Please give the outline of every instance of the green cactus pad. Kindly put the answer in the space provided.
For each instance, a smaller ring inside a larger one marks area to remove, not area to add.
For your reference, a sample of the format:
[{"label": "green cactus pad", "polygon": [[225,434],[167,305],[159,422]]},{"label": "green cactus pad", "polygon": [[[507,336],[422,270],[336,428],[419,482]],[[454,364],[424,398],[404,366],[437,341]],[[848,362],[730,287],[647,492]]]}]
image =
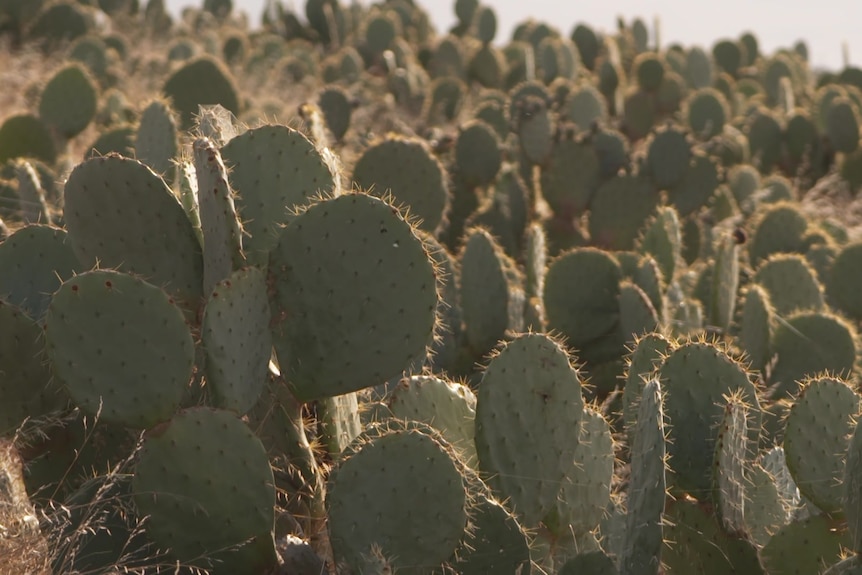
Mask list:
[{"label": "green cactus pad", "polygon": [[352,177],[355,184],[368,193],[380,197],[392,196],[391,202],[408,210],[410,215],[419,219],[418,227],[433,234],[440,226],[449,207],[450,199],[444,169],[422,140],[399,137],[389,137],[372,145],[364,151],[357,161]]},{"label": "green cactus pad", "polygon": [[768,573],[822,573],[826,567],[838,561],[842,554],[843,548],[847,547],[850,543],[847,531],[842,529],[825,515],[818,515],[788,524],[774,534],[760,552],[762,563]]},{"label": "green cactus pad", "polygon": [[764,571],[760,564],[756,547],[747,540],[726,534],[719,525],[716,516],[710,513],[696,502],[689,500],[677,500],[671,506],[668,515],[668,524],[664,531],[665,542],[662,551],[662,560],[665,568],[664,573],[668,575],[680,575],[694,573],[701,575],[726,575],[732,573],[755,575],[763,575]]},{"label": "green cactus pad", "polygon": [[623,395],[623,418],[625,427],[628,433],[629,444],[633,446],[636,430],[636,426],[641,395],[646,383],[661,364],[664,357],[674,345],[660,333],[651,333],[635,340],[633,350],[629,356],[626,371],[626,377]]},{"label": "green cactus pad", "polygon": [[293,210],[307,204],[309,199],[321,193],[330,193],[335,187],[335,180],[325,160],[310,141],[298,131],[279,125],[266,125],[248,131],[230,140],[220,151],[229,173],[229,182],[236,195],[235,203],[246,234],[243,244],[249,263],[255,265],[264,265],[269,252],[277,245],[282,226],[291,220]]},{"label": "green cactus pad", "polygon": [[769,383],[776,388],[773,392],[773,397],[777,398],[795,395],[800,381],[825,371],[841,376],[849,376],[853,371],[857,355],[856,344],[856,334],[851,325],[838,317],[823,313],[811,312],[803,312],[788,318],[781,318],[775,330],[771,346],[772,351],[777,357]]},{"label": "green cactus pad", "polygon": [[479,6],[475,12],[472,21],[476,36],[483,44],[490,44],[494,39],[497,29],[497,19],[494,11],[491,7],[483,6]]},{"label": "green cactus pad", "polygon": [[183,412],[147,433],[135,467],[133,489],[139,517],[148,517],[145,530],[152,540],[179,560],[205,566],[207,559],[229,559],[233,551],[224,549],[252,540],[252,547],[260,550],[254,561],[244,566],[244,572],[252,574],[274,566],[276,559],[271,533],[274,524],[275,490],[272,470],[261,442],[244,423],[232,413],[205,408],[195,408]]},{"label": "green cactus pad", "polygon": [[178,152],[178,145],[177,124],[172,111],[167,103],[162,100],[158,99],[150,102],[142,111],[135,141],[135,157],[169,182],[173,180],[172,174],[177,170],[174,162]]},{"label": "green cactus pad", "polygon": [[357,393],[353,392],[343,395],[321,399],[318,403],[319,428],[325,442],[329,454],[336,459],[362,431],[363,427],[360,414]]},{"label": "green cactus pad", "polygon": [[53,410],[62,408],[67,400],[57,385],[53,384],[49,367],[46,360],[44,337],[42,331],[36,322],[16,307],[0,300],[0,320],[4,328],[0,331],[0,373],[4,374],[0,381],[0,396],[3,400],[0,404],[0,436],[7,436],[15,433],[19,425],[27,418],[37,418]]},{"label": "green cactus pad", "polygon": [[859,296],[862,285],[862,242],[855,242],[844,247],[837,256],[831,267],[826,284],[826,293],[831,304],[850,317],[857,320],[862,319],[862,300]]},{"label": "green cactus pad", "polygon": [[337,142],[342,141],[346,133],[349,128],[352,114],[352,105],[349,97],[346,91],[337,86],[329,86],[322,91],[318,97],[318,104],[324,116],[327,126]]},{"label": "green cactus pad", "polygon": [[285,229],[270,257],[271,306],[273,317],[273,342],[283,370],[298,398],[303,401],[344,394],[383,383],[407,368],[415,358],[424,356],[434,330],[437,295],[435,269],[424,246],[414,230],[392,206],[372,196],[351,193],[313,204]]},{"label": "green cactus pad", "polygon": [[272,337],[269,329],[270,315],[265,276],[258,268],[246,268],[232,273],[228,278],[216,285],[206,305],[202,323],[201,336],[206,358],[205,366],[207,382],[212,390],[215,406],[243,414],[254,406],[266,383],[272,347]]},{"label": "green cactus pad", "polygon": [[[666,496],[666,447],[662,389],[658,379],[652,379],[645,385],[639,400],[631,450],[631,472],[622,557],[620,562],[626,575],[657,575],[661,564],[662,532],[662,519]],[[645,344],[643,339],[638,346]]]},{"label": "green cactus pad", "polygon": [[495,101],[487,101],[477,107],[474,115],[475,119],[483,122],[492,127],[499,138],[504,141],[509,132],[510,128],[509,123],[502,104]]},{"label": "green cactus pad", "polygon": [[467,498],[465,482],[456,463],[440,438],[427,435],[415,429],[374,432],[371,438],[360,436],[331,475],[329,479],[326,502],[328,510],[330,535],[335,557],[360,573],[367,572],[371,553],[375,548],[399,573],[412,574],[426,573],[449,558],[455,550],[467,527]]},{"label": "green cactus pad", "polygon": [[424,115],[429,123],[452,121],[456,118],[462,107],[466,88],[463,82],[453,76],[446,76],[434,80],[430,87],[430,98],[426,98]]},{"label": "green cactus pad", "polygon": [[457,451],[464,462],[475,468],[477,461],[475,442],[475,418],[476,398],[471,390],[466,386],[429,375],[414,375],[401,381],[391,392],[388,401],[389,410],[396,418],[424,423],[437,429],[452,447]]},{"label": "green cactus pad", "polygon": [[789,315],[798,311],[819,311],[825,306],[823,290],[816,277],[815,273],[808,264],[803,256],[792,254],[774,254],[759,266],[752,280],[765,288],[776,313],[783,316]]},{"label": "green cactus pad", "polygon": [[762,174],[768,174],[780,160],[783,149],[784,131],[777,113],[762,107],[751,114],[748,118],[746,128],[751,156],[756,159],[754,163]]},{"label": "green cactus pad", "polygon": [[425,238],[431,257],[437,268],[437,276],[439,297],[437,307],[439,326],[437,336],[431,346],[429,362],[431,366],[437,370],[446,370],[451,369],[455,362],[462,335],[462,311],[460,302],[459,283],[460,272],[457,261],[448,251],[435,240],[426,234]]},{"label": "green cactus pad", "polygon": [[740,345],[753,369],[763,372],[771,358],[771,343],[775,322],[775,312],[771,304],[768,293],[761,287],[755,284],[748,287],[744,297],[740,330],[738,336]]},{"label": "green cactus pad", "polygon": [[737,291],[739,283],[739,250],[737,240],[729,235],[720,239],[716,248],[715,261],[711,273],[710,292],[708,306],[708,310],[710,325],[716,326],[724,330],[729,328],[733,319],[737,298]]},{"label": "green cactus pad", "polygon": [[480,469],[486,474],[493,489],[508,500],[511,506],[527,525],[534,525],[553,509],[560,494],[563,482],[574,470],[579,431],[582,419],[583,402],[579,375],[571,366],[569,356],[560,345],[545,335],[527,334],[519,337],[507,345],[492,359],[483,375],[479,388],[476,416],[476,442]]},{"label": "green cactus pad", "polygon": [[759,214],[755,215],[754,229],[749,246],[749,255],[752,266],[757,267],[761,261],[776,253],[805,253],[804,238],[808,225],[805,217],[796,205],[782,202],[766,208]]},{"label": "green cactus pad", "polygon": [[603,96],[594,86],[589,85],[585,85],[573,91],[568,95],[565,103],[563,109],[567,119],[575,124],[582,130],[590,129],[594,122],[602,122],[608,116],[607,105]]},{"label": "green cactus pad", "polygon": [[555,509],[544,522],[557,536],[564,537],[572,533],[583,534],[593,531],[598,527],[611,500],[611,484],[614,472],[614,444],[609,424],[601,414],[592,408],[586,406],[583,413],[578,441],[575,451],[575,467],[563,481]]},{"label": "green cactus pad", "polygon": [[543,297],[549,321],[549,328],[557,331],[565,337],[568,345],[577,349],[613,331],[619,322],[619,298],[622,273],[620,266],[609,253],[593,248],[579,248],[561,255],[550,264],[546,277]]},{"label": "green cactus pad", "polygon": [[692,160],[682,177],[674,187],[669,190],[669,198],[671,203],[676,209],[681,218],[695,212],[707,203],[719,186],[719,178],[718,169],[714,161],[707,156],[700,153],[695,153]]},{"label": "green cactus pad", "polygon": [[849,536],[851,540],[851,548],[857,551],[862,548],[862,473],[859,472],[862,465],[862,428],[857,422],[850,438],[846,453],[846,461],[842,481],[843,507],[849,529]]},{"label": "green cactus pad", "polygon": [[618,575],[619,573],[613,559],[602,551],[593,551],[579,554],[565,562],[557,573],[557,575]]},{"label": "green cactus pad", "polygon": [[646,293],[639,286],[625,279],[620,285],[620,297],[619,301],[620,311],[620,327],[624,338],[628,341],[632,341],[643,334],[655,331],[659,325],[659,317],[652,303]]},{"label": "green cactus pad", "polygon": [[844,468],[844,458],[848,448],[849,439],[860,404],[860,397],[847,383],[835,378],[825,377],[808,381],[801,386],[799,393],[785,420],[784,448],[787,465],[800,492],[826,513],[841,511],[843,492],[842,484]]},{"label": "green cactus pad", "polygon": [[105,421],[124,424],[130,427],[145,428],[170,418],[183,399],[192,374],[194,351],[192,337],[181,312],[162,290],[137,278],[114,271],[92,271],[77,276],[64,283],[54,295],[46,317],[47,349],[53,372],[65,386],[74,402],[89,414],[100,414]]},{"label": "green cactus pad", "polygon": [[542,97],[524,93],[519,99],[513,99],[513,103],[510,109],[521,150],[527,160],[532,164],[541,165],[547,161],[554,147],[554,137],[555,125],[546,101]]},{"label": "green cactus pad", "polygon": [[724,413],[723,396],[735,393],[742,393],[741,399],[747,403],[750,412],[749,441],[752,447],[756,446],[760,433],[761,413],[756,389],[742,366],[721,349],[707,343],[691,342],[677,348],[669,354],[658,371],[666,390],[666,410],[671,428],[668,450],[674,475],[674,484],[698,498],[709,498],[712,488],[711,484],[713,455],[718,434],[718,426]]},{"label": "green cactus pad", "polygon": [[88,147],[85,155],[85,159],[89,159],[109,155],[113,153],[128,157],[132,157],[134,153],[134,137],[135,131],[134,126],[127,124],[121,124],[103,133]]},{"label": "green cactus pad", "polygon": [[485,575],[491,573],[512,574],[529,572],[531,552],[529,539],[515,517],[508,512],[505,507],[488,496],[481,495],[479,502],[471,507],[471,525],[465,541],[457,552],[453,567],[462,575]]},{"label": "green cactus pad", "polygon": [[730,117],[726,100],[722,93],[712,88],[704,88],[692,94],[686,103],[686,117],[690,128],[698,139],[705,141],[721,133],[725,123]]},{"label": "green cactus pad", "polygon": [[562,217],[572,217],[583,213],[590,205],[591,200],[596,193],[600,182],[600,168],[598,155],[592,145],[571,139],[563,139],[555,144],[546,165],[542,167],[540,181],[542,196],[548,203],[555,215]]},{"label": "green cactus pad", "polygon": [[649,53],[645,52],[638,55],[632,64],[632,70],[639,87],[646,92],[655,92],[660,86],[666,70],[661,58],[654,53]]},{"label": "green cactus pad", "polygon": [[478,120],[474,120],[460,127],[455,145],[455,160],[459,176],[471,185],[478,186],[485,186],[493,182],[500,169],[503,159],[501,142],[495,131],[487,124]]},{"label": "green cactus pad", "polygon": [[675,187],[682,179],[690,162],[692,154],[691,146],[684,132],[673,124],[657,130],[648,143],[647,162],[650,174],[657,187],[661,189],[667,189]]},{"label": "green cactus pad", "polygon": [[745,531],[756,545],[761,547],[767,544],[772,535],[785,525],[788,519],[788,510],[776,483],[776,479],[759,464],[755,464],[746,470],[746,481],[744,517]]},{"label": "green cactus pad", "polygon": [[470,216],[465,223],[465,227],[469,228],[482,227],[492,234],[506,253],[511,256],[517,256],[520,251],[526,218],[527,191],[518,175],[513,171],[508,171],[497,183],[490,192],[490,196],[479,209]]},{"label": "green cactus pad", "polygon": [[41,95],[39,106],[39,112],[40,118],[63,138],[70,139],[83,131],[90,123],[96,114],[98,94],[93,82],[83,67],[76,64],[71,64],[59,70],[46,85]]},{"label": "green cactus pad", "polygon": [[673,280],[677,267],[681,261],[682,241],[682,233],[678,214],[673,207],[665,206],[659,208],[655,217],[647,223],[641,237],[638,242],[637,249],[642,253],[651,255],[659,265],[664,279],[668,282]]},{"label": "green cactus pad", "polygon": [[[642,228],[655,211],[660,199],[658,192],[648,179],[630,175],[618,175],[604,181],[597,189],[589,204],[590,213],[588,223],[591,240],[595,246],[610,250],[628,250],[633,248]],[[625,211],[619,208],[624,205]]]},{"label": "green cactus pad", "polygon": [[507,330],[520,330],[522,326],[525,295],[522,286],[523,282],[513,262],[485,230],[476,229],[470,231],[460,258],[461,268],[461,301],[467,341],[477,355],[483,355],[492,349],[506,334]]},{"label": "green cactus pad", "polygon": [[833,148],[837,151],[850,154],[859,147],[860,134],[859,129],[859,116],[850,99],[838,97],[832,100],[826,115],[826,133]]},{"label": "green cactus pad", "polygon": [[188,218],[174,195],[161,179],[142,163],[112,155],[85,161],[73,170],[65,186],[65,220],[73,248],[81,261],[88,266],[98,261],[102,267],[117,267],[123,271],[139,275],[152,284],[163,286],[168,292],[193,309],[197,307],[202,295],[203,263],[201,249]]},{"label": "green cactus pad", "polygon": [[623,106],[622,131],[633,141],[638,141],[646,137],[652,131],[657,119],[655,99],[654,95],[643,90],[632,87],[626,92]]},{"label": "green cactus pad", "polygon": [[204,251],[203,289],[205,293],[210,293],[218,283],[227,278],[232,271],[242,267],[245,258],[242,249],[242,231],[236,215],[233,191],[229,188],[227,171],[218,150],[208,138],[198,138],[192,144],[197,181],[199,212],[204,240]]},{"label": "green cactus pad", "polygon": [[35,320],[40,321],[47,310],[52,295],[64,281],[83,270],[72,249],[65,231],[47,226],[31,225],[18,230],[0,244],[0,298],[7,303],[17,306]]},{"label": "green cactus pad", "polygon": [[171,75],[165,83],[163,89],[164,95],[171,100],[173,107],[180,115],[182,129],[190,129],[194,124],[194,117],[199,111],[199,106],[218,104],[236,114],[240,114],[240,102],[237,88],[229,71],[220,62],[209,56],[203,56],[187,63]]},{"label": "green cactus pad", "polygon": [[685,74],[689,84],[694,88],[698,89],[712,86],[714,82],[714,69],[712,58],[703,48],[696,46],[692,46],[687,52],[685,56]]},{"label": "green cactus pad", "polygon": [[602,178],[611,178],[617,175],[629,165],[630,152],[628,140],[623,134],[616,130],[604,128],[594,133],[591,139],[592,144],[598,155],[601,169],[601,174]]},{"label": "green cactus pad", "polygon": [[51,134],[45,123],[37,117],[29,114],[20,114],[7,118],[0,127],[0,165],[11,159],[22,157],[38,159],[50,164],[54,162],[57,156],[57,151]]},{"label": "green cactus pad", "polygon": [[370,15],[366,24],[364,34],[365,46],[373,55],[380,55],[386,50],[390,48],[396,37],[401,34],[400,25],[400,20],[390,13],[378,13]]},{"label": "green cactus pad", "polygon": [[714,452],[714,476],[715,494],[713,498],[717,503],[717,510],[724,528],[729,533],[744,533],[746,528],[744,514],[746,510],[747,489],[746,472],[749,457],[748,442],[748,408],[738,395],[730,395],[724,405],[724,414],[720,424]]},{"label": "green cactus pad", "polygon": [[42,188],[38,174],[30,163],[22,160],[18,162],[15,168],[18,186],[17,193],[18,193],[21,219],[25,224],[38,223],[50,224],[52,220],[51,214],[46,201],[45,192]]}]

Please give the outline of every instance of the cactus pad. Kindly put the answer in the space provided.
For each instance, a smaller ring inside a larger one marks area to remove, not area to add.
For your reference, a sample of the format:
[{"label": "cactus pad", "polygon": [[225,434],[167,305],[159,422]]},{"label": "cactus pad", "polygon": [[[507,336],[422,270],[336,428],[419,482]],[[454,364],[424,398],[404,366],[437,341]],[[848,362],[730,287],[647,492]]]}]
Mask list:
[{"label": "cactus pad", "polygon": [[836,512],[842,508],[844,459],[853,427],[853,418],[859,413],[860,397],[846,382],[833,378],[824,377],[806,382],[802,387],[785,420],[784,448],[787,465],[800,492],[825,512]]},{"label": "cactus pad", "polygon": [[467,526],[467,496],[464,480],[455,462],[441,440],[425,434],[416,429],[387,431],[377,430],[373,437],[359,437],[330,477],[326,502],[329,514],[329,528],[334,553],[337,559],[349,565],[359,573],[367,572],[370,556],[375,548],[399,573],[414,574],[424,573],[448,559],[455,550]]},{"label": "cactus pad", "polygon": [[388,402],[389,407],[394,417],[424,423],[437,429],[469,465],[476,466],[475,440],[475,415],[476,399],[472,391],[466,386],[428,375],[416,375],[402,380],[391,392]]},{"label": "cactus pad", "polygon": [[271,308],[274,323],[273,340],[280,364],[297,397],[304,401],[338,395],[380,384],[399,374],[417,357],[424,357],[434,330],[438,297],[435,270],[429,256],[414,230],[392,206],[372,196],[353,193],[313,204],[284,230],[270,258]]},{"label": "cactus pad", "polygon": [[334,178],[322,156],[308,139],[298,131],[279,125],[266,125],[246,132],[230,140],[220,151],[229,173],[229,182],[237,196],[235,201],[246,235],[242,240],[250,264],[261,265],[265,263],[268,252],[276,246],[282,226],[292,220],[292,210],[308,203],[309,199],[321,193],[330,193],[335,186]]},{"label": "cactus pad", "polygon": [[272,340],[269,328],[270,311],[264,274],[258,268],[247,268],[233,273],[225,280],[216,285],[204,310],[201,335],[206,357],[205,365],[207,381],[212,389],[216,406],[243,414],[253,407],[264,387],[268,376],[267,370],[272,348]]},{"label": "cactus pad", "polygon": [[530,334],[520,336],[502,349],[491,361],[483,375],[479,389],[476,417],[476,441],[480,469],[488,474],[491,487],[511,502],[511,506],[527,525],[534,525],[552,510],[560,494],[562,482],[573,472],[583,409],[580,377],[572,367],[567,353],[554,341],[545,335]]},{"label": "cactus pad", "polygon": [[61,408],[65,402],[65,397],[56,386],[51,385],[51,373],[46,361],[43,335],[38,325],[21,310],[0,300],[0,320],[4,328],[0,331],[0,372],[3,376],[0,380],[0,396],[3,400],[0,404],[0,436],[14,433],[25,418],[36,418],[52,410]]},{"label": "cactus pad", "polygon": [[103,420],[140,428],[149,427],[168,419],[180,405],[191,377],[194,358],[192,337],[181,312],[162,290],[137,278],[114,271],[90,271],[64,282],[53,298],[46,317],[47,349],[54,373],[65,386],[73,400],[88,414],[101,413]]},{"label": "cactus pad", "polygon": [[720,349],[706,343],[690,342],[677,348],[668,355],[659,371],[666,390],[666,407],[671,429],[668,451],[670,455],[675,485],[699,498],[709,498],[711,490],[712,465],[719,424],[724,412],[722,405],[724,396],[739,392],[748,406],[750,415],[749,440],[751,447],[756,446],[760,432],[761,414],[756,390],[743,367]]},{"label": "cactus pad", "polygon": [[387,138],[373,145],[364,152],[358,160],[354,169],[353,180],[360,188],[378,197],[391,195],[394,205],[403,205],[411,215],[420,219],[419,228],[432,233],[440,226],[449,205],[449,196],[444,169],[422,140],[401,138]]},{"label": "cactus pad", "polygon": [[253,539],[253,547],[261,549],[259,568],[272,567],[276,555],[271,533],[274,522],[275,490],[272,472],[263,446],[248,427],[232,413],[206,408],[195,408],[183,412],[147,433],[134,471],[133,486],[136,506],[141,517],[147,517],[146,530],[151,539],[181,561],[201,563],[201,555],[216,559],[219,555],[230,556],[231,552],[216,553]]},{"label": "cactus pad", "polygon": [[73,248],[81,261],[87,265],[99,260],[101,267],[118,267],[122,271],[139,275],[149,282],[161,287],[190,307],[196,308],[202,295],[203,263],[201,249],[190,223],[182,207],[166,184],[144,164],[114,155],[87,160],[73,170],[65,186],[65,220]]},{"label": "cactus pad", "polygon": [[0,299],[19,307],[36,321],[41,320],[47,309],[52,295],[63,282],[77,272],[83,271],[71,247],[65,231],[47,226],[31,225],[20,229],[0,244]]}]

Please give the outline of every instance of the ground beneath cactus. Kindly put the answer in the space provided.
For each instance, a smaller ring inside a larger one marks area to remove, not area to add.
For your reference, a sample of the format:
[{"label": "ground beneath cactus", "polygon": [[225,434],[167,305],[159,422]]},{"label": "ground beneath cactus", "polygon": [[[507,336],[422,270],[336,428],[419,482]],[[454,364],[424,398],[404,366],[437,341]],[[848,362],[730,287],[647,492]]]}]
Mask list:
[{"label": "ground beneath cactus", "polygon": [[0,574],[45,575],[49,574],[49,547],[46,539],[40,532],[37,518],[27,496],[23,481],[21,460],[11,441],[0,438]]}]

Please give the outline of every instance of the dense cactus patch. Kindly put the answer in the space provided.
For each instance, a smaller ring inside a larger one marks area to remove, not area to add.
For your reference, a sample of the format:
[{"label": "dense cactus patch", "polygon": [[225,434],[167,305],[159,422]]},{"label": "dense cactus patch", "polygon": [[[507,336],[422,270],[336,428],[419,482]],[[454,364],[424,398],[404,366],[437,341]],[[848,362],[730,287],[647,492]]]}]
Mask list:
[{"label": "dense cactus patch", "polygon": [[630,575],[858,573],[862,555],[862,433],[858,427],[862,290],[860,230],[862,70],[814,71],[803,43],[766,55],[752,33],[706,46],[665,45],[639,18],[602,33],[585,23],[523,21],[508,40],[499,37],[493,5],[456,0],[456,26],[437,31],[414,0],[380,0],[368,6],[334,0],[308,0],[300,14],[276,0],[267,3],[261,28],[252,28],[228,0],[206,0],[174,20],[160,0],[31,0],[0,2],[0,398],[0,573],[208,572],[215,574],[605,574]]}]

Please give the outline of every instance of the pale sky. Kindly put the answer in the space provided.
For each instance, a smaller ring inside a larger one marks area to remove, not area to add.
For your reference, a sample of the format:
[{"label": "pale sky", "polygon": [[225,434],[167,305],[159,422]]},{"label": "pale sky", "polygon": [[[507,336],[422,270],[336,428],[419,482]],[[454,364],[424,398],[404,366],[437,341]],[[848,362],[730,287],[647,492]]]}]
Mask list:
[{"label": "pale sky", "polygon": [[[599,30],[615,31],[617,15],[622,15],[627,21],[638,15],[651,27],[654,16],[660,16],[662,44],[679,42],[687,46],[694,45],[709,47],[719,38],[738,38],[743,31],[751,30],[758,37],[762,51],[770,52],[779,47],[790,47],[799,39],[806,39],[813,65],[835,69],[842,67],[842,42],[848,42],[850,62],[862,68],[862,0],[650,0],[602,0],[586,2],[581,0],[483,0],[483,4],[494,7],[498,18],[498,41],[509,39],[515,24],[529,17],[549,23],[568,35],[576,22],[584,22]],[[418,0],[429,12],[438,30],[448,29],[454,23],[453,0]],[[253,23],[257,24],[265,0],[234,0],[235,6],[248,12]],[[297,7],[297,12],[304,17],[305,0],[285,0],[283,5]],[[189,0],[168,0],[167,5],[175,12],[189,4]]]}]

